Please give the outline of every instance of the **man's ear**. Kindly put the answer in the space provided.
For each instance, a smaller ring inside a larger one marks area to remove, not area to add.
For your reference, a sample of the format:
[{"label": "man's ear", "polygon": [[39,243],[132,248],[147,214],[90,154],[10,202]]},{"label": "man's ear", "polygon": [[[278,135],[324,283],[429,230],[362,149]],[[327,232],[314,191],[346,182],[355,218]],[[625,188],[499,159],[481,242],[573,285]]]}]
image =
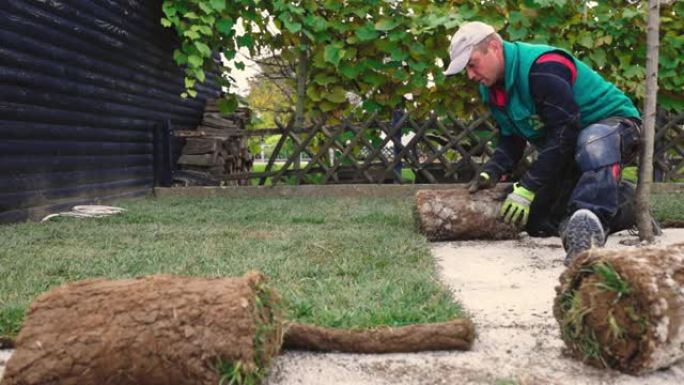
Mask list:
[{"label": "man's ear", "polygon": [[490,49],[501,50],[502,50],[502,44],[499,40],[495,39],[491,39],[488,43]]}]

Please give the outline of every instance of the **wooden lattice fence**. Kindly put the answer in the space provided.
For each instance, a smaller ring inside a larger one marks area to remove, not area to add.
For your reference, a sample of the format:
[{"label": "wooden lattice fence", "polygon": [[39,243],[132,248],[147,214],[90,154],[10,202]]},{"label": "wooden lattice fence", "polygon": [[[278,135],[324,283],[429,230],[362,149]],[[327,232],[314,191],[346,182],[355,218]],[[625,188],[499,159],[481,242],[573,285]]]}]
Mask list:
[{"label": "wooden lattice fence", "polygon": [[[467,122],[450,115],[444,119],[433,116],[419,121],[406,114],[389,121],[380,119],[377,114],[361,122],[347,119],[336,125],[329,125],[319,122],[298,130],[289,125],[267,130],[246,130],[243,135],[252,136],[280,134],[280,138],[273,151],[263,172],[256,172],[232,174],[225,177],[225,183],[256,184],[299,184],[386,183],[414,183],[413,178],[407,180],[401,170],[411,170],[415,176],[415,183],[463,183],[469,181],[492,155],[497,140],[496,129],[489,114],[479,115]],[[654,165],[656,181],[684,181],[684,113],[660,119],[656,135],[656,144]],[[525,168],[535,158],[535,150],[528,148],[521,169]],[[282,155],[288,141],[290,150],[284,163],[277,161]]]}]

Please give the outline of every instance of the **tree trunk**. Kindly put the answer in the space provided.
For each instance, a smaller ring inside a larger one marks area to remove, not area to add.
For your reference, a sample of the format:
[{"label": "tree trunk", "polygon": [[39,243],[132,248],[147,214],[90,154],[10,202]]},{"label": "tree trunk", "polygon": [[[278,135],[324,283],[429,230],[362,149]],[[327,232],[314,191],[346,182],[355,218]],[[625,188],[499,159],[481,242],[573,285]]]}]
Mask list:
[{"label": "tree trunk", "polygon": [[293,324],[286,328],[282,349],[348,352],[369,354],[376,353],[387,353],[414,352],[430,350],[470,350],[475,334],[473,324],[467,320],[454,320],[448,322],[414,325],[395,328],[386,327],[369,330],[348,330],[317,327],[312,325]]},{"label": "tree trunk", "polygon": [[660,0],[649,0],[647,46],[646,81],[646,93],[644,105],[644,131],[642,135],[642,151],[640,159],[639,180],[637,188],[637,225],[639,232],[639,238],[650,243],[654,241],[654,230],[652,224],[649,204],[653,179],[653,163],[654,141],[656,111],[657,91],[659,44],[659,16],[660,10],[659,6]]},{"label": "tree trunk", "polygon": [[466,240],[473,239],[512,239],[516,237],[520,230],[497,219],[501,203],[501,197],[505,194],[506,186],[500,185],[493,189],[480,191],[471,195],[464,186],[458,188],[443,190],[421,190],[416,193],[415,217],[419,231],[431,241]]},{"label": "tree trunk", "polygon": [[[294,120],[294,127],[295,135],[299,135],[297,133],[301,132],[304,126],[304,107],[306,95],[307,72],[308,50],[308,46],[305,42],[306,37],[302,37],[302,45],[299,49],[299,53],[296,76],[297,80],[297,95]],[[294,168],[300,170],[301,156],[298,156],[294,163]]]},{"label": "tree trunk", "polygon": [[625,250],[592,249],[579,255],[561,276],[554,305],[554,314],[561,328],[561,336],[574,356],[594,366],[614,368],[632,374],[640,374],[667,367],[684,357],[684,243],[666,248],[645,248]]},{"label": "tree trunk", "polygon": [[262,275],[254,273],[241,278],[199,278],[159,276],[114,281],[102,280],[87,280],[60,287],[40,296],[31,306],[25,323],[16,341],[16,350],[7,365],[2,385],[23,384],[73,384],[83,385],[108,383],[117,384],[218,384],[222,376],[216,366],[239,368],[243,376],[258,376],[281,346],[282,324],[277,307],[277,299],[264,285]]}]

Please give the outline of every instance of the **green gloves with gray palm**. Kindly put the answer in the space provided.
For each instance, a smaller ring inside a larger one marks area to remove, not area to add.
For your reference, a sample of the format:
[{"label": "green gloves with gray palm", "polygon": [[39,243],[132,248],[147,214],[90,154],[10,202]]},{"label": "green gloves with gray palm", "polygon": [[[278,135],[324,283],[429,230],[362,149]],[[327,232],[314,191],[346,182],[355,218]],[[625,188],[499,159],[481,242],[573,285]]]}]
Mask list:
[{"label": "green gloves with gray palm", "polygon": [[[535,197],[535,193],[527,189],[518,183],[514,183],[512,192],[508,194],[500,209],[499,216],[503,221],[512,225],[517,225],[523,228],[527,223],[530,210],[530,206]],[[467,190],[472,193],[495,186],[497,181],[488,172],[480,172],[470,183]]]},{"label": "green gloves with gray palm", "polygon": [[518,225],[523,228],[527,223],[531,204],[535,197],[535,193],[527,189],[518,183],[513,184],[513,191],[508,195],[500,209],[499,216],[503,218],[504,222],[513,225]]}]

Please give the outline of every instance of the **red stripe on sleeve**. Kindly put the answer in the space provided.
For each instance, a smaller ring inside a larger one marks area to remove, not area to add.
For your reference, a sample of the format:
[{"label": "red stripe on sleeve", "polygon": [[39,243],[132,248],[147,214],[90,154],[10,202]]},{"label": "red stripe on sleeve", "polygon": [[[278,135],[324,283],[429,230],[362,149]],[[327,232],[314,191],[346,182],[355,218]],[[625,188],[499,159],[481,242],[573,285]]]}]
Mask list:
[{"label": "red stripe on sleeve", "polygon": [[548,53],[544,54],[537,59],[534,63],[556,62],[560,63],[566,66],[571,72],[571,78],[573,85],[576,79],[577,73],[575,64],[569,59],[564,55],[557,53]]}]

